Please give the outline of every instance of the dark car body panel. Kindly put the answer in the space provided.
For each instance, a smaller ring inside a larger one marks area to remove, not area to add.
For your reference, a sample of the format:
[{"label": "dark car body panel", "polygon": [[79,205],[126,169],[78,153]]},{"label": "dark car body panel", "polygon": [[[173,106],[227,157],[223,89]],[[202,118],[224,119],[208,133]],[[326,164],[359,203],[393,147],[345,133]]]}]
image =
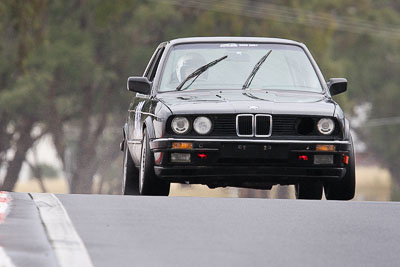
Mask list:
[{"label": "dark car body panel", "polygon": [[335,111],[335,104],[333,101],[322,94],[310,93],[276,92],[265,90],[246,90],[245,92],[238,90],[228,90],[222,91],[212,90],[208,91],[204,90],[176,92],[158,94],[156,98],[163,101],[171,110],[175,114],[190,114],[195,110],[196,113],[249,113],[249,106],[258,106],[257,113],[279,114],[318,115],[325,116],[333,116]]},{"label": "dark car body panel", "polygon": [[[323,76],[307,48],[303,44],[285,39],[233,37],[200,37],[178,39],[160,44],[153,55],[143,75],[152,83],[151,95],[145,95],[136,93],[129,108],[129,116],[124,129],[124,135],[136,167],[140,165],[141,142],[143,138],[143,131],[147,131],[150,138],[150,148],[154,153],[156,174],[161,178],[176,182],[188,182],[220,186],[230,185],[243,186],[249,183],[255,187],[268,187],[268,184],[291,184],[303,178],[340,179],[346,170],[339,157],[349,152],[349,126],[340,107],[331,97]],[[299,46],[305,51],[321,83],[323,89],[321,93],[298,91],[251,90],[194,90],[163,92],[158,92],[165,62],[171,48],[175,45],[200,42],[222,42],[273,43]],[[273,123],[275,115],[311,116],[335,118],[340,133],[336,137],[322,136],[305,136],[298,138],[294,136],[273,136],[265,138],[228,136],[177,136],[168,132],[168,119],[176,115],[206,115],[231,114],[271,114]],[[318,144],[337,144],[335,163],[330,169],[325,166],[308,166],[296,161],[296,155],[308,154],[311,158],[318,153],[312,150]],[[194,161],[190,164],[171,164],[168,157],[172,141],[192,141],[195,148],[192,152]],[[197,151],[209,153],[210,157],[205,163],[196,158]],[[250,151],[242,150],[244,144],[251,152],[259,157],[242,160]],[[233,153],[237,157],[229,157]],[[255,110],[248,109],[255,106]],[[262,150],[266,145],[267,149]]]}]

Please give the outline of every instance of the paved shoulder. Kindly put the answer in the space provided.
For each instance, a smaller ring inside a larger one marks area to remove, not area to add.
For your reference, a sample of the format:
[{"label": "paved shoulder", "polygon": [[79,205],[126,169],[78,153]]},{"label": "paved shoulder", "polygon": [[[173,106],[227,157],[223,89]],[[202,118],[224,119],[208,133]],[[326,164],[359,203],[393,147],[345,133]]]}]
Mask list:
[{"label": "paved shoulder", "polygon": [[58,266],[55,256],[45,232],[36,206],[29,195],[25,193],[9,193],[11,197],[10,211],[3,224],[0,225],[0,246],[3,247],[3,258],[11,262],[16,266],[44,267],[48,267]]},{"label": "paved shoulder", "polygon": [[83,243],[76,231],[69,217],[62,204],[54,194],[30,193],[31,196],[39,210],[40,216],[48,238],[56,255],[60,267],[80,266],[81,267],[93,267],[91,260]]}]

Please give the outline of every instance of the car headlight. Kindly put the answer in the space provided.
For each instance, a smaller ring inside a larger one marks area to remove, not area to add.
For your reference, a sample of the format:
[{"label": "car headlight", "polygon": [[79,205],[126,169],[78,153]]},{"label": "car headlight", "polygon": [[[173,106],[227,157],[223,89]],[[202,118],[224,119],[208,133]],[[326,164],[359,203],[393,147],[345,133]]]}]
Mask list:
[{"label": "car headlight", "polygon": [[212,127],[212,123],[210,119],[206,117],[197,117],[194,121],[193,125],[194,129],[197,133],[201,135],[205,135],[209,133],[211,131]]},{"label": "car headlight", "polygon": [[185,117],[176,117],[172,120],[171,124],[172,130],[177,134],[183,134],[187,133],[190,129],[190,124],[189,120]]},{"label": "car headlight", "polygon": [[319,120],[317,125],[318,131],[322,134],[327,135],[331,134],[334,130],[335,128],[335,124],[333,120],[329,118],[323,118]]}]

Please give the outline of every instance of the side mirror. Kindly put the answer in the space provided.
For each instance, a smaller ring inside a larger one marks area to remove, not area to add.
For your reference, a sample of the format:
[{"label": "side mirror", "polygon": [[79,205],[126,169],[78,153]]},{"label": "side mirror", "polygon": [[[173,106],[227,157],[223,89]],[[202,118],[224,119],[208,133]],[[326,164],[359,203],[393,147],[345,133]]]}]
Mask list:
[{"label": "side mirror", "polygon": [[333,96],[344,92],[347,90],[347,80],[344,78],[330,78],[328,82],[327,81],[327,85],[331,95]]},{"label": "side mirror", "polygon": [[148,79],[147,77],[129,77],[127,81],[127,88],[130,92],[131,91],[143,94],[148,95],[151,93],[151,83]]}]

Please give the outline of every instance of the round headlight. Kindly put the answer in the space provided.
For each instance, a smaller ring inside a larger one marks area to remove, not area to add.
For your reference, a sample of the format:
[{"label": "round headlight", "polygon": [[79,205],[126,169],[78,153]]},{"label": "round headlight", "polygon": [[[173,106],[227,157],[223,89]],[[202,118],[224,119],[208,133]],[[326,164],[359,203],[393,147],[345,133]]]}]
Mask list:
[{"label": "round headlight", "polygon": [[335,124],[333,120],[329,118],[323,118],[319,120],[317,125],[318,131],[322,134],[327,135],[331,134],[334,130],[335,128]]},{"label": "round headlight", "polygon": [[172,130],[177,134],[183,134],[187,133],[190,129],[190,124],[189,120],[185,117],[176,117],[172,120],[171,124]]},{"label": "round headlight", "polygon": [[201,135],[205,135],[209,133],[211,131],[212,127],[212,123],[210,119],[206,117],[197,117],[194,121],[193,125],[194,129],[197,133]]}]

